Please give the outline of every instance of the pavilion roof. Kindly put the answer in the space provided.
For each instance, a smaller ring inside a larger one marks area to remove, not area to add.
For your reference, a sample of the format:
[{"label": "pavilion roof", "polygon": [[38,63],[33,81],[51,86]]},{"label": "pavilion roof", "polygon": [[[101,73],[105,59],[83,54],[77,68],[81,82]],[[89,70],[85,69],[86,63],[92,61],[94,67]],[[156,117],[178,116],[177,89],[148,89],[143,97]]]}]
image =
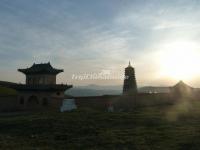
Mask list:
[{"label": "pavilion roof", "polygon": [[65,71],[62,69],[56,69],[52,67],[50,63],[46,63],[36,64],[34,63],[30,68],[22,69],[18,69],[18,71],[23,73],[27,75],[30,74],[51,74],[55,75],[59,73]]}]

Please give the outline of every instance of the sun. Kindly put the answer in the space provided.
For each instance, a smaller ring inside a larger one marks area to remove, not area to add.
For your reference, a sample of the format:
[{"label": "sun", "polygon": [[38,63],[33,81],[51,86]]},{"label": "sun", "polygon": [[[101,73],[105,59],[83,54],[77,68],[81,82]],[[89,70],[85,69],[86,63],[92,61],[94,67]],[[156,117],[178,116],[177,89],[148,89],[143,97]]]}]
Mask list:
[{"label": "sun", "polygon": [[160,51],[158,56],[159,58],[159,62],[160,66],[161,74],[167,77],[177,80],[189,80],[200,74],[200,53],[197,44],[193,42],[183,41],[181,42],[174,42],[166,44],[162,46],[162,50]]}]

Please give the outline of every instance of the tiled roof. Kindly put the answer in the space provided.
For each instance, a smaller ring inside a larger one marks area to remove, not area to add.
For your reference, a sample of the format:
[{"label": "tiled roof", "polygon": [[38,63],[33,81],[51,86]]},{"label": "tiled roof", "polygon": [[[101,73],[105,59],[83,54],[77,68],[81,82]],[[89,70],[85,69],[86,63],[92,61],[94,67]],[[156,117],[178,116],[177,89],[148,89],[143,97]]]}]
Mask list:
[{"label": "tiled roof", "polygon": [[174,86],[172,87],[175,88],[182,88],[180,87],[185,88],[191,88],[192,90],[192,87],[191,87],[183,82],[184,81],[180,81]]},{"label": "tiled roof", "polygon": [[35,62],[30,68],[22,69],[18,69],[18,71],[23,73],[26,74],[55,74],[55,75],[61,72],[63,72],[63,69],[56,69],[52,67],[50,63],[39,64],[35,64]]}]

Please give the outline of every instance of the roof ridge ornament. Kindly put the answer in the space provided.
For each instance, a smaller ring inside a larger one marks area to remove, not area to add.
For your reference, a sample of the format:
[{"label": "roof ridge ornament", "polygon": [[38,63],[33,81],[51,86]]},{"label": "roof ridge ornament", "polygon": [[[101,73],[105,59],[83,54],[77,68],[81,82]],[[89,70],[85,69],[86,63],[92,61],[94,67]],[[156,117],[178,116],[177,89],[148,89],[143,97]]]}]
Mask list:
[{"label": "roof ridge ornament", "polygon": [[129,63],[128,67],[132,67],[130,60]]}]

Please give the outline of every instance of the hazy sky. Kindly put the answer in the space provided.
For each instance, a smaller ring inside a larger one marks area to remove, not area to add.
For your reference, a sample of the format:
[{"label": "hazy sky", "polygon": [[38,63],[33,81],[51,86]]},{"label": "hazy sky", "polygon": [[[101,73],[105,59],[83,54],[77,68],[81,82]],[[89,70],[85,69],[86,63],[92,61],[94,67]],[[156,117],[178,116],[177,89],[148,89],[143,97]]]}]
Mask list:
[{"label": "hazy sky", "polygon": [[[58,76],[58,82],[69,83],[77,85],[80,84],[122,84],[122,80],[112,80],[108,81],[96,80],[89,80],[81,81],[72,79],[73,74],[78,75],[86,73],[94,73],[105,72],[109,70],[116,73],[123,74],[125,68],[130,60],[135,68],[138,85],[173,85],[179,80],[177,76],[173,78],[168,73],[164,72],[162,67],[166,67],[162,60],[170,58],[171,53],[164,53],[169,50],[165,48],[168,44],[172,51],[178,49],[180,50],[182,43],[189,43],[189,47],[195,45],[195,50],[200,51],[199,47],[200,35],[200,0],[0,0],[0,80],[4,80],[16,82],[24,82],[25,79],[23,74],[17,72],[17,68],[25,68],[30,66],[34,63],[49,62],[56,68],[63,68],[65,72]],[[196,77],[190,78],[183,78],[188,83],[194,86],[200,86],[200,78]],[[184,56],[184,60],[180,60],[177,53],[177,62],[185,62],[193,60]],[[183,48],[183,54],[186,54]],[[165,59],[162,55],[167,56]],[[186,71],[188,66],[185,65]],[[198,69],[197,65],[194,66]]]}]

